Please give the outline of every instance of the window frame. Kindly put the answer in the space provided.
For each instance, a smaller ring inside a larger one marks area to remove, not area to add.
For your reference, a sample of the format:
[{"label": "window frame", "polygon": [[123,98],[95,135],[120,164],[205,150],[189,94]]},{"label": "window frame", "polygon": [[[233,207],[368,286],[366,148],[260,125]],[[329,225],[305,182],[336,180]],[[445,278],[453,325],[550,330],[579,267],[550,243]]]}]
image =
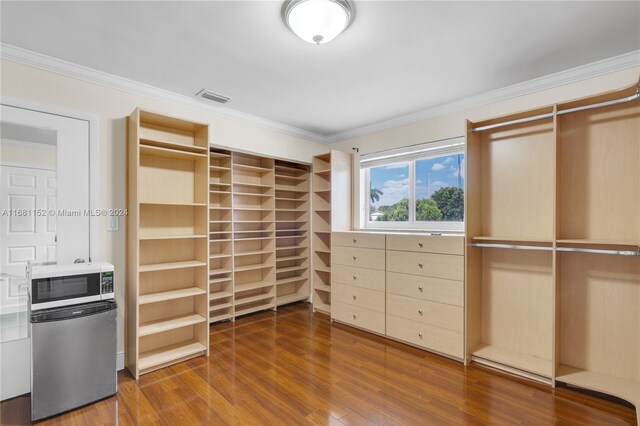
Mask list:
[{"label": "window frame", "polygon": [[[361,202],[364,213],[361,222],[362,229],[377,230],[416,230],[442,232],[464,232],[465,226],[465,221],[416,221],[416,162],[423,160],[450,155],[464,154],[466,168],[466,142],[464,136],[443,141],[434,142],[413,147],[403,155],[394,155],[387,161],[383,161],[374,166],[362,167],[362,155],[359,162],[361,186],[360,190]],[[389,222],[370,220],[370,210],[369,193],[371,182],[370,172],[372,168],[395,164],[408,163],[408,171],[409,187],[408,196],[409,220]],[[430,144],[449,142],[449,146],[428,148]],[[430,152],[422,156],[417,156],[416,152],[420,152],[421,148]],[[466,202],[466,191],[467,183],[466,172],[463,187]],[[452,150],[448,147],[453,144],[460,147]],[[380,157],[385,157],[387,151],[378,153]],[[454,143],[459,140],[459,144]]]}]

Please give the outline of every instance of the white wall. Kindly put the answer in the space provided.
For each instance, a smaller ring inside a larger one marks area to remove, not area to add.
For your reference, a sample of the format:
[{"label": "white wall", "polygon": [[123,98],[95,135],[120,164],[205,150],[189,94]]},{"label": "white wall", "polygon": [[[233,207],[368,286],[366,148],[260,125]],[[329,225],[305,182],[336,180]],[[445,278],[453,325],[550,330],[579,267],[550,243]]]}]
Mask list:
[{"label": "white wall", "polygon": [[[577,82],[474,108],[380,131],[332,143],[327,147],[351,153],[354,147],[359,149],[359,154],[364,154],[462,136],[466,135],[466,119],[475,122],[510,114],[556,103],[589,96],[595,94],[624,88],[637,83],[640,76],[640,66],[626,70],[608,74]],[[352,206],[354,227],[359,227],[360,217],[359,193],[360,195],[359,162],[356,155],[354,159],[353,188],[354,197]]]},{"label": "white wall", "polygon": [[[284,134],[159,101],[52,73],[2,59],[0,66],[0,94],[36,103],[97,115],[100,120],[100,208],[126,208],[126,202],[126,155],[126,117],[137,107],[209,123],[212,143],[234,149],[249,151],[276,157],[310,163],[312,156],[327,151],[326,146]],[[102,260],[114,263],[116,270],[116,287],[117,299],[120,306],[118,322],[118,352],[124,351],[125,273],[125,222],[121,222],[119,232],[106,232],[108,218],[101,218],[100,249]]]}]

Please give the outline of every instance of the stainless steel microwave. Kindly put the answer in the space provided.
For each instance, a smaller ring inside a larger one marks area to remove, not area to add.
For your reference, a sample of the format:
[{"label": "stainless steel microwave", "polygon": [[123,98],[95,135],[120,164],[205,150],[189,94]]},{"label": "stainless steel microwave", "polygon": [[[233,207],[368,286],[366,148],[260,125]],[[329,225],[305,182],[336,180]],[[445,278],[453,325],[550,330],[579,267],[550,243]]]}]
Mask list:
[{"label": "stainless steel microwave", "polygon": [[82,263],[67,265],[57,265],[33,266],[29,269],[31,310],[35,310],[53,308],[110,299],[114,299],[114,266],[108,263],[98,262],[100,263]]}]

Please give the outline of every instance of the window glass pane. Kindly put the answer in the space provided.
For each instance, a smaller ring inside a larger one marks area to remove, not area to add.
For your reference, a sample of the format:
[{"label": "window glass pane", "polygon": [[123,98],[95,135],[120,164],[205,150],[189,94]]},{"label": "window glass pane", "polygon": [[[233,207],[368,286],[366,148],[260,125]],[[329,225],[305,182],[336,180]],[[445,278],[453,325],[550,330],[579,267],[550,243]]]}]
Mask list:
[{"label": "window glass pane", "polygon": [[464,177],[465,164],[464,153],[441,156],[417,161],[415,166],[416,186],[416,221],[463,221],[464,209]]},{"label": "window glass pane", "polygon": [[402,163],[370,168],[370,185],[369,192],[370,214],[369,220],[381,222],[401,222],[409,220],[409,212],[408,208],[409,194],[409,162]]}]

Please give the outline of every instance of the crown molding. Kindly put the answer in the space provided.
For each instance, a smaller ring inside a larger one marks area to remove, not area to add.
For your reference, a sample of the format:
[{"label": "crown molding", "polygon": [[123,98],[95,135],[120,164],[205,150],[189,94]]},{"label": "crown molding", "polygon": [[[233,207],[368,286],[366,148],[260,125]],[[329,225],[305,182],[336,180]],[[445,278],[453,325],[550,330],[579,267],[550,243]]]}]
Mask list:
[{"label": "crown molding", "polygon": [[360,136],[445,115],[470,109],[476,107],[502,101],[540,91],[623,70],[640,66],[640,49],[631,52],[534,79],[473,96],[425,110],[353,129],[331,134],[325,137],[325,143],[333,143]]},{"label": "crown molding", "polygon": [[494,103],[622,70],[640,66],[640,50],[634,51],[574,68],[480,94],[414,113],[372,124],[328,135],[323,135],[224,107],[203,104],[192,98],[142,83],[52,57],[4,43],[0,43],[0,58],[65,76],[160,101],[183,106],[190,109],[241,122],[322,144],[328,144],[348,139],[461,111],[488,104]]},{"label": "crown molding", "polygon": [[203,104],[190,97],[182,95],[132,80],[63,60],[45,55],[4,43],[0,43],[0,58],[68,77],[160,101],[182,106],[190,109],[245,123],[265,129],[275,131],[318,143],[325,143],[325,137],[319,134],[253,115],[237,111],[229,108]]}]

